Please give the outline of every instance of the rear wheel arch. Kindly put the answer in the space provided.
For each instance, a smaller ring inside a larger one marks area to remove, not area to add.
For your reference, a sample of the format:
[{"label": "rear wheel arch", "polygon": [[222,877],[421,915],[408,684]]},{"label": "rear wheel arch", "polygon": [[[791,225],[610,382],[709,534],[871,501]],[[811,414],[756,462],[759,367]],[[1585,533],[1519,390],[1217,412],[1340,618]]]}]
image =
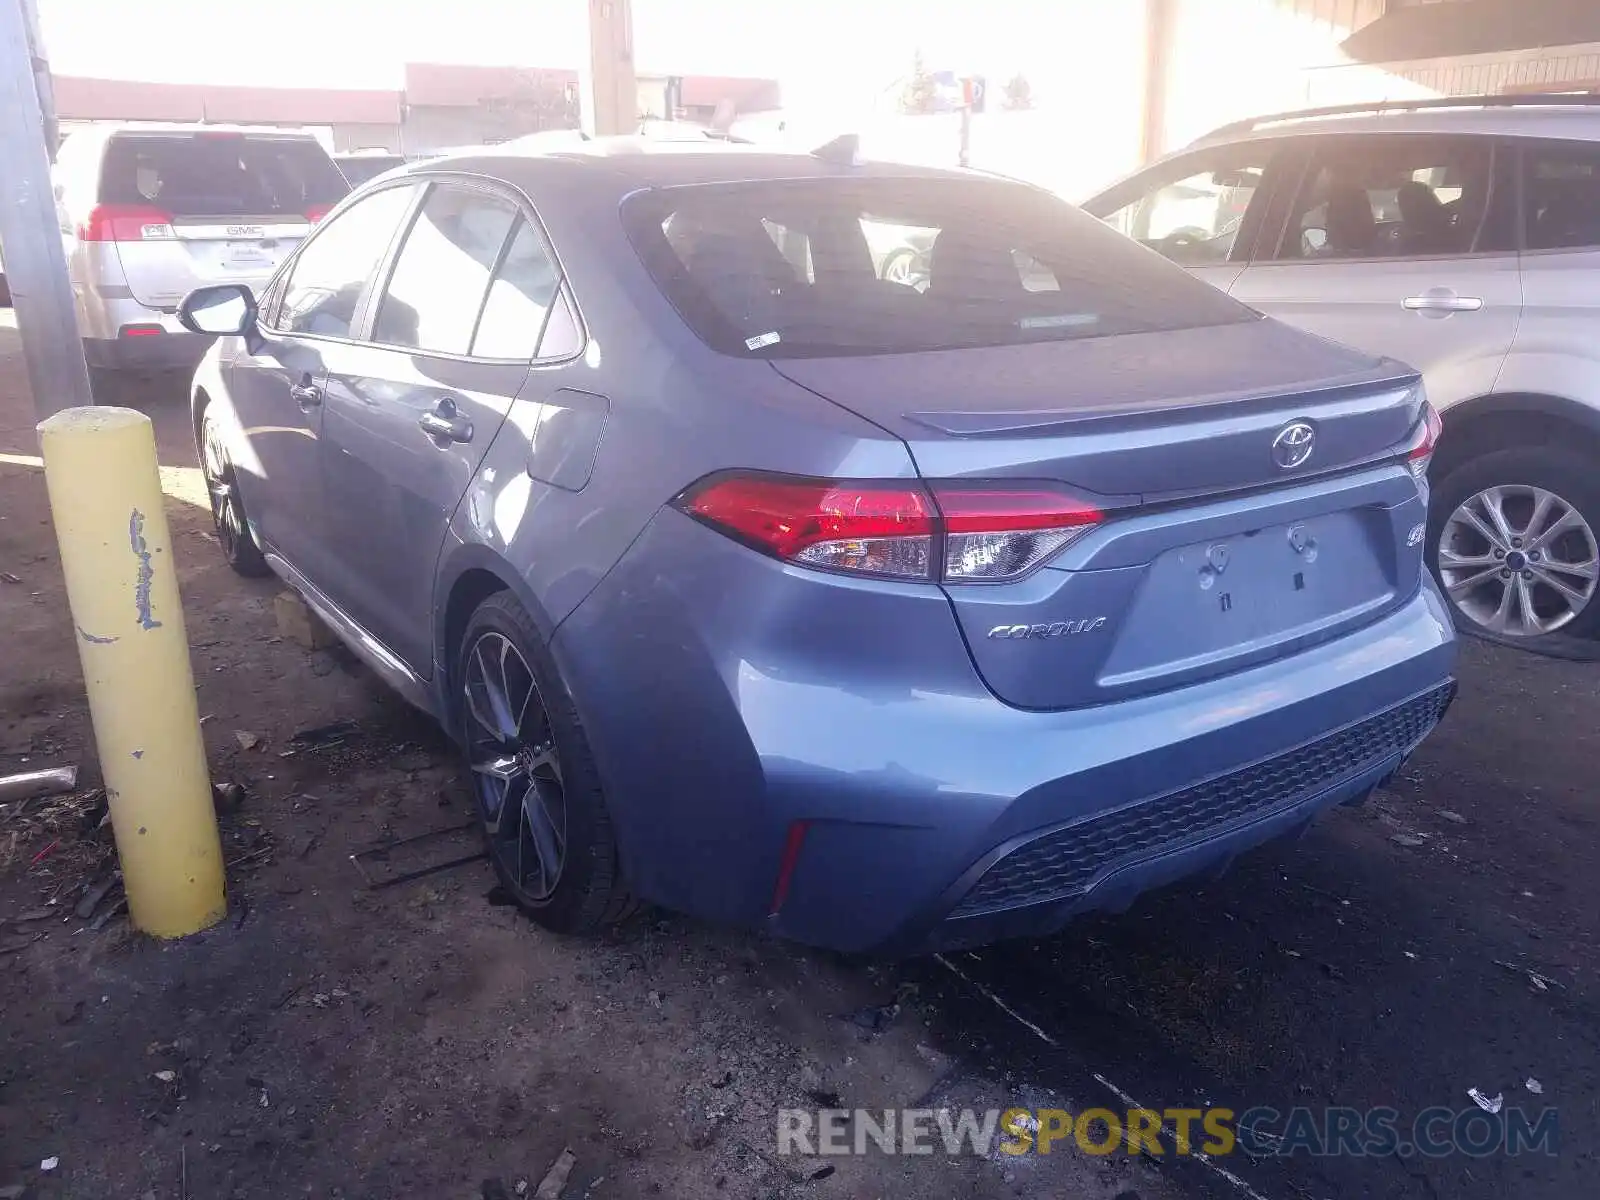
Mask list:
[{"label": "rear wheel arch", "polygon": [[454,681],[455,659],[472,616],[479,606],[498,592],[510,592],[530,615],[547,647],[554,632],[545,610],[518,571],[487,547],[468,543],[457,548],[440,569],[436,593],[434,674],[436,695],[441,703],[439,711],[448,731],[453,737],[459,730],[459,712]]},{"label": "rear wheel arch", "polygon": [[1600,410],[1564,397],[1539,393],[1507,393],[1482,396],[1451,407],[1443,415],[1443,430],[1430,474],[1437,481],[1480,455],[1514,446],[1542,447],[1553,446],[1600,454]]}]

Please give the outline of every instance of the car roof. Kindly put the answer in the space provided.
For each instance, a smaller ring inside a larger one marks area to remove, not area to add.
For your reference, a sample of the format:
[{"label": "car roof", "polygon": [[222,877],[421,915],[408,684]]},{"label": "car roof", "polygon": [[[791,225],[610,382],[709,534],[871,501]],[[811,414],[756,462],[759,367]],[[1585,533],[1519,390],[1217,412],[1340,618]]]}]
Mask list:
[{"label": "car roof", "polygon": [[1600,96],[1575,95],[1449,97],[1355,105],[1272,114],[1228,124],[1198,139],[1192,147],[1305,136],[1387,133],[1420,133],[1541,138],[1600,141]]},{"label": "car roof", "polygon": [[585,179],[597,184],[607,180],[622,190],[714,183],[750,182],[839,177],[955,179],[997,179],[983,173],[957,169],[850,160],[825,154],[785,151],[709,140],[677,141],[623,135],[585,140],[538,142],[527,139],[433,157],[410,165],[404,174],[473,173],[504,177],[510,181],[547,182],[552,178]]}]

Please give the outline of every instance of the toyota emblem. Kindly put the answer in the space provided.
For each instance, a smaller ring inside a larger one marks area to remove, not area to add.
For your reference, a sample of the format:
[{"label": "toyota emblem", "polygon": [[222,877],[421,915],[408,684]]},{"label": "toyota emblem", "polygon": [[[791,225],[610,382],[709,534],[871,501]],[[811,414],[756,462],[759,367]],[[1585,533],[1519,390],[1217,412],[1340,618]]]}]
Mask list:
[{"label": "toyota emblem", "polygon": [[1309,460],[1313,451],[1316,435],[1314,428],[1306,421],[1294,421],[1279,431],[1272,443],[1272,453],[1274,461],[1279,468],[1287,470],[1301,466]]}]

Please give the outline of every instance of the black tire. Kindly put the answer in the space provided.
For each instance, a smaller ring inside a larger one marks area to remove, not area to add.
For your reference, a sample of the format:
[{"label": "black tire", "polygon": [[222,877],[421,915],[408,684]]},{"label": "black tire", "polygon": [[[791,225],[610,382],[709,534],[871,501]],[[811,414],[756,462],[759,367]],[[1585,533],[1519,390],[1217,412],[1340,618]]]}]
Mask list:
[{"label": "black tire", "polygon": [[[474,803],[492,865],[501,886],[523,912],[541,926],[555,933],[589,935],[630,915],[637,907],[622,878],[612,819],[579,715],[531,618],[510,592],[500,592],[485,600],[470,617],[451,674],[459,737],[471,776]],[[527,862],[526,848],[538,855],[539,839],[529,831],[527,803],[537,804],[553,830],[555,801],[560,800],[560,862],[551,878]],[[475,681],[485,672],[492,677],[498,660],[509,712],[516,704],[524,666],[534,689],[521,702],[514,734],[506,737],[489,730],[495,707]],[[516,783],[482,767],[497,756],[500,764],[515,758],[541,767],[513,768],[526,775],[528,790],[518,794]],[[523,667],[503,655],[509,643]],[[500,814],[515,816],[515,831]],[[554,769],[545,762],[553,753]]]},{"label": "black tire", "polygon": [[267,577],[271,571],[249,527],[242,498],[237,487],[235,470],[218,426],[208,407],[202,414],[198,447],[200,456],[202,474],[206,482],[218,543],[229,566],[241,576],[252,578]]},{"label": "black tire", "polygon": [[1440,554],[1450,518],[1464,502],[1492,487],[1534,487],[1552,493],[1576,511],[1592,532],[1600,534],[1600,480],[1591,461],[1566,450],[1515,446],[1470,459],[1433,483],[1427,537],[1427,565],[1439,581],[1457,628],[1496,640],[1533,649],[1545,643],[1576,638],[1593,638],[1600,633],[1600,588],[1595,588],[1577,613],[1557,629],[1541,634],[1507,634],[1497,632],[1463,609],[1457,597],[1451,594],[1440,570]]}]

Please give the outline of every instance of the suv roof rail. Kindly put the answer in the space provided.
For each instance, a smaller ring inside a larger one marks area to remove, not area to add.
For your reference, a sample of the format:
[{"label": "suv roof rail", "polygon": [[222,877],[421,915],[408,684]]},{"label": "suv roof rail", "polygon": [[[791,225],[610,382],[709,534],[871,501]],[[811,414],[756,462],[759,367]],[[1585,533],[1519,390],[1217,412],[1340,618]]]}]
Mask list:
[{"label": "suv roof rail", "polygon": [[1438,109],[1561,106],[1600,106],[1600,93],[1522,93],[1447,97],[1340,104],[1288,111],[1249,118],[1220,126],[1204,136],[1202,141],[1224,135],[1253,131],[1266,125],[1296,120],[1329,116],[1371,114]]}]

